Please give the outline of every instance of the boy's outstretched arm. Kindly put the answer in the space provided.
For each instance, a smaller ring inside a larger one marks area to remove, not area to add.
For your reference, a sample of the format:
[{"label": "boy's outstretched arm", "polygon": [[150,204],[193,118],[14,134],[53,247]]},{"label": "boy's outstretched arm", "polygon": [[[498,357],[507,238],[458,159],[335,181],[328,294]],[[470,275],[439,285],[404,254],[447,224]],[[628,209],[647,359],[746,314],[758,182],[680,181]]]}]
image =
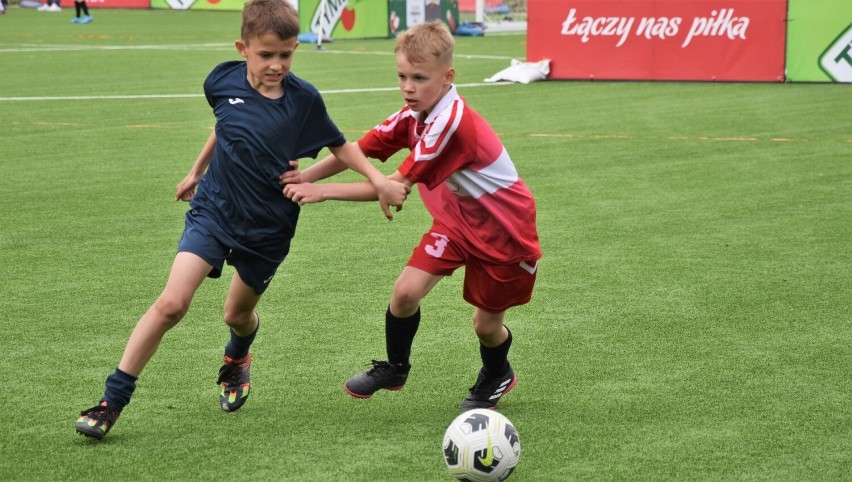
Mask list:
[{"label": "boy's outstretched arm", "polygon": [[314,182],[331,177],[344,171],[347,169],[347,165],[332,154],[319,161],[302,172],[302,182]]},{"label": "boy's outstretched arm", "polygon": [[204,173],[211,162],[216,142],[215,128],[211,133],[188,174],[176,187],[175,199],[180,200],[187,201],[191,200],[195,193],[195,189]]},{"label": "boy's outstretched arm", "polygon": [[332,154],[312,165],[303,171],[299,171],[298,166],[298,161],[291,161],[290,165],[294,168],[285,172],[278,178],[281,185],[301,183],[302,182],[315,182],[335,175],[348,169],[346,165]]},{"label": "boy's outstretched arm", "polygon": [[365,176],[375,189],[382,210],[389,220],[394,219],[389,206],[396,206],[400,210],[410,190],[410,186],[390,179],[383,174],[369,162],[357,144],[351,142],[347,142],[341,146],[330,149],[333,155],[351,169]]},{"label": "boy's outstretched arm", "polygon": [[[308,182],[297,184],[288,184],[284,189],[285,196],[301,205],[311,203],[322,202],[328,200],[361,201],[374,201],[378,199],[378,194],[374,186],[369,182],[337,183],[328,183],[316,184]],[[412,182],[405,178],[397,171],[389,176],[389,180],[403,184],[410,190]],[[397,211],[401,210],[401,205],[397,207]]]}]

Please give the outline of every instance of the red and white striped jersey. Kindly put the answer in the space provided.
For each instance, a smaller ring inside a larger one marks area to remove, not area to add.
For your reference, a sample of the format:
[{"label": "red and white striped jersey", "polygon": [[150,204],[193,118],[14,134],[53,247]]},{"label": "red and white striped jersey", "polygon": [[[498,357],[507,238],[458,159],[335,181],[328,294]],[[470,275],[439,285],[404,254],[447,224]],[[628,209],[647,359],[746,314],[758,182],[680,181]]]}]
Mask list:
[{"label": "red and white striped jersey", "polygon": [[509,263],[539,259],[541,254],[536,227],[536,206],[532,194],[518,174],[510,157],[499,138],[485,119],[468,106],[453,86],[424,119],[422,113],[412,111],[406,106],[389,117],[359,140],[358,144],[366,156],[384,161],[401,149],[408,148],[411,152],[398,169],[400,173],[418,186],[423,202],[436,221],[451,231],[447,235],[468,248],[468,252],[481,259],[495,263]]}]

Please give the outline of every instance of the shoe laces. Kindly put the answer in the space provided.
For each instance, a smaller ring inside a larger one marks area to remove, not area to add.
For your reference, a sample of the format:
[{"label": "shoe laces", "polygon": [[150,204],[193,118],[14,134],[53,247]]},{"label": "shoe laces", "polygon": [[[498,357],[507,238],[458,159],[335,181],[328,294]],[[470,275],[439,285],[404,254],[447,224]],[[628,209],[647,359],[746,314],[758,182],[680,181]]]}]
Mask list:
[{"label": "shoe laces", "polygon": [[225,356],[225,363],[220,368],[217,384],[225,383],[231,386],[235,382],[243,383],[240,377],[243,373],[250,360],[250,355],[248,355],[241,359],[233,359],[229,357]]},{"label": "shoe laces", "polygon": [[372,368],[369,369],[369,373],[373,373],[380,372],[382,373],[387,372],[392,373],[396,373],[396,370],[392,364],[388,361],[371,360]]},{"label": "shoe laces", "polygon": [[469,388],[469,391],[475,393],[479,388],[482,385],[486,382],[487,378],[485,373],[484,370],[480,370],[476,381],[473,386]]},{"label": "shoe laces", "polygon": [[372,367],[367,371],[368,375],[375,377],[403,376],[407,376],[410,366],[406,366],[388,361],[371,360]]},{"label": "shoe laces", "polygon": [[81,411],[81,415],[100,422],[105,422],[112,424],[118,418],[119,412],[110,407],[106,401],[104,401],[94,407]]}]

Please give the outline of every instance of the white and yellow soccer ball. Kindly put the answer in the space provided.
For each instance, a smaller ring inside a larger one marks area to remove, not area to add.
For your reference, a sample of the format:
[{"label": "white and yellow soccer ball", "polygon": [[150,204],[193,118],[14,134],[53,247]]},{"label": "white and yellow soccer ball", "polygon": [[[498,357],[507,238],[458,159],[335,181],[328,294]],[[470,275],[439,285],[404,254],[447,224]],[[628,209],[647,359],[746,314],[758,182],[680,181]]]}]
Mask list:
[{"label": "white and yellow soccer ball", "polygon": [[501,413],[487,409],[474,409],[465,412],[454,419],[447,429],[443,441],[443,456],[450,474],[458,479],[480,482],[506,480],[511,474],[520,460],[520,441],[518,433],[513,424]]}]

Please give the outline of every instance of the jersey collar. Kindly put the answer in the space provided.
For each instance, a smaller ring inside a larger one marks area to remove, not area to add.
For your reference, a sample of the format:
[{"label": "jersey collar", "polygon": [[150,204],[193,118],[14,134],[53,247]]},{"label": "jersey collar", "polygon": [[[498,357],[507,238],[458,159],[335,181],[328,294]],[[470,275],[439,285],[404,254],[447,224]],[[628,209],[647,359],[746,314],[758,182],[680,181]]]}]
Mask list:
[{"label": "jersey collar", "polygon": [[[436,104],[427,117],[423,122],[423,124],[430,124],[434,122],[435,118],[449,106],[457,97],[457,91],[456,87],[453,83],[448,91]],[[418,112],[417,117],[419,122],[422,112]]]}]

